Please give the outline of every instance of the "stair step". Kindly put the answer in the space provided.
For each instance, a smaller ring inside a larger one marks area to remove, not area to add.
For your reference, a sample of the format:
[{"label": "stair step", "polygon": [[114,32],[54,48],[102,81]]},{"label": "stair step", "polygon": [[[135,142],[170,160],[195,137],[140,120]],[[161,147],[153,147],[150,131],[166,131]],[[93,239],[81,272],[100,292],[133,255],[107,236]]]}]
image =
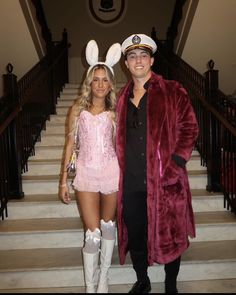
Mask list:
[{"label": "stair step", "polygon": [[76,88],[64,88],[63,91],[60,92],[60,98],[61,100],[61,95],[63,95],[67,94],[76,96],[80,93],[79,92],[80,87]]},{"label": "stair step", "polygon": [[67,106],[57,106],[56,111],[57,114],[62,115],[67,115],[69,110],[69,107]]},{"label": "stair step", "polygon": [[80,86],[80,84],[76,83],[67,83],[65,84],[63,89],[73,89],[71,88],[78,89]]},{"label": "stair step", "polygon": [[196,155],[192,155],[192,156],[188,162],[187,161],[186,167],[188,171],[193,170],[207,170],[207,168],[201,165],[200,156]]},{"label": "stair step", "polygon": [[48,125],[46,129],[42,134],[43,137],[44,133],[47,134],[58,134],[59,136],[63,136],[63,138],[67,129],[66,125],[64,124],[66,123],[55,123],[57,124],[52,124]]},{"label": "stair step", "polygon": [[46,134],[43,130],[42,132],[42,136],[41,141],[36,143],[36,147],[50,147],[59,146],[64,146],[65,142],[65,138],[64,136],[60,136],[53,134]]},{"label": "stair step", "polygon": [[234,214],[230,212],[226,211],[220,211],[218,212],[195,212],[196,232],[196,238],[191,241],[195,242],[227,240],[236,240],[236,218]]},{"label": "stair step", "polygon": [[[43,194],[48,193],[57,194],[58,192],[59,175],[53,174],[55,175],[23,175],[22,177],[22,181],[23,189],[24,193],[28,195],[31,194]],[[201,170],[197,171],[188,171],[190,187],[193,189],[205,189],[207,184],[206,174],[206,170]]]},{"label": "stair step", "polygon": [[0,250],[32,249],[43,248],[55,248],[78,247],[82,247],[83,245],[84,236],[83,227],[80,219],[77,212],[78,217],[74,218],[70,217],[64,218],[51,218],[12,220],[4,221],[0,228],[0,236],[3,241],[0,245]]},{"label": "stair step", "polygon": [[61,170],[61,160],[55,159],[50,159],[44,160],[38,159],[40,160],[29,160],[28,163],[28,172],[27,172],[23,174],[24,176],[29,175],[29,176],[42,175],[55,175],[55,173],[59,174]]},{"label": "stair step", "polygon": [[225,211],[224,203],[224,199],[223,194],[219,192],[220,193],[209,192],[204,189],[191,189],[192,197],[192,203],[194,212],[204,212],[221,211]]},{"label": "stair step", "polygon": [[[58,158],[48,159],[49,155],[46,155],[47,158],[37,158],[34,156],[30,157],[28,161],[28,172],[24,173],[24,175],[54,175],[55,173],[59,174],[61,169],[61,161],[63,153],[63,149],[56,151],[59,156],[60,154],[60,158],[58,155]],[[198,170],[202,170],[200,171],[207,170],[205,169],[207,168],[200,166],[199,162],[200,161],[193,158],[189,162],[188,171]],[[53,150],[52,152],[49,154],[53,154]]]},{"label": "stair step", "polygon": [[72,199],[71,204],[67,206],[60,201],[58,196],[51,194],[52,197],[44,200],[37,200],[37,194],[36,196],[36,200],[34,200],[35,196],[33,194],[30,201],[27,196],[20,200],[14,201],[10,200],[8,204],[8,216],[7,220],[15,220],[37,218],[41,218],[74,217],[78,217],[78,211],[77,207],[76,202],[73,197],[73,192],[71,195]]},{"label": "stair step", "polygon": [[[76,204],[72,203],[75,210],[73,217],[60,217],[60,213],[55,217],[48,217],[45,213],[45,217],[39,218],[33,217],[30,219],[9,219],[5,220],[0,223],[0,236],[2,241],[0,245],[0,250],[15,249],[24,249],[39,248],[39,240],[40,242],[40,248],[77,247],[82,247],[83,243],[84,235],[82,224]],[[236,240],[236,220],[235,215],[227,211],[225,212],[217,212],[195,213],[196,229],[196,238],[190,240],[194,243],[206,241],[233,240]],[[70,207],[63,204],[61,205],[65,207]]]},{"label": "stair step", "polygon": [[[54,143],[54,145],[50,145],[48,141],[46,141],[43,137],[43,142],[37,142],[35,148],[35,155],[29,158],[29,162],[36,160],[40,160],[53,159],[61,160],[64,147],[64,134],[63,137],[60,141],[61,141],[61,144],[55,145],[55,142],[53,142],[53,139],[58,136],[54,134],[52,140],[50,140],[50,135],[47,134],[47,140],[49,139],[50,141]],[[201,169],[202,170],[206,170],[206,168],[200,165],[200,159],[199,155],[193,154],[190,160],[187,164],[187,169],[190,170],[197,170]]]},{"label": "stair step", "polygon": [[[43,194],[25,195],[24,199],[14,200],[10,200],[8,204],[8,220],[13,219],[29,219],[33,218],[68,217],[74,217],[78,216],[77,208],[74,207],[73,202],[75,202],[74,192],[71,192],[72,204],[66,207],[59,199],[57,194]],[[224,207],[223,198],[221,194],[214,193],[210,193],[205,190],[192,190],[192,203],[194,212],[204,212],[227,211]]]},{"label": "stair step", "polygon": [[[223,280],[210,280],[188,281],[182,281],[178,282],[178,291],[180,294],[185,293],[210,293],[214,294],[217,293],[232,293],[232,290],[236,290],[236,279],[225,279]],[[77,286],[78,287],[58,287],[60,288],[54,287],[44,288],[8,289],[0,289],[0,293],[33,293],[31,294],[38,293],[55,293],[53,294],[62,293],[68,293],[66,294],[73,293],[85,293],[85,287],[81,287]],[[131,288],[134,284],[123,284],[121,285],[113,285],[109,286],[109,293],[128,293]],[[159,283],[152,283],[152,291],[149,293],[164,293],[164,283],[163,282]]]},{"label": "stair step", "polygon": [[57,109],[59,107],[68,106],[66,107],[71,106],[72,106],[77,97],[77,95],[71,94],[63,94],[58,101],[57,105]]},{"label": "stair step", "polygon": [[53,146],[38,146],[36,143],[35,150],[35,155],[30,157],[28,163],[32,162],[30,161],[41,160],[45,160],[43,161],[50,160],[57,160],[62,159],[63,151],[64,147],[63,145]]},{"label": "stair step", "polygon": [[[74,217],[78,216],[78,212],[74,207],[73,203],[75,200],[74,193],[72,190],[71,194],[72,202],[70,206],[65,206],[59,199],[57,194],[44,194],[40,195],[36,194],[30,195],[25,195],[24,199],[14,200],[10,200],[8,204],[8,209],[9,219],[35,218],[54,217]],[[223,196],[219,194],[210,193],[206,191],[202,190],[192,190],[192,201],[194,212],[203,212],[226,211],[223,205]]]},{"label": "stair step", "polygon": [[[17,288],[37,288],[79,286],[84,286],[84,281],[82,264],[81,247],[67,247],[69,248],[37,249],[9,250],[0,251],[0,285],[2,289]],[[185,252],[182,257],[182,262],[180,272],[177,281],[206,280],[206,274],[208,279],[236,279],[236,241],[217,241],[215,242],[201,242],[191,243],[189,248]],[[131,267],[129,256],[127,256],[126,262],[122,267],[119,263],[117,248],[115,247],[112,263],[110,270],[110,284],[127,284],[135,281],[135,276],[134,271],[130,271]],[[164,282],[164,272],[163,265],[157,264],[149,268],[149,274],[151,282]]]},{"label": "stair step", "polygon": [[66,115],[62,115],[64,114],[60,115],[59,114],[57,115],[50,115],[50,120],[47,121],[47,124],[52,123],[65,123],[66,119]]}]

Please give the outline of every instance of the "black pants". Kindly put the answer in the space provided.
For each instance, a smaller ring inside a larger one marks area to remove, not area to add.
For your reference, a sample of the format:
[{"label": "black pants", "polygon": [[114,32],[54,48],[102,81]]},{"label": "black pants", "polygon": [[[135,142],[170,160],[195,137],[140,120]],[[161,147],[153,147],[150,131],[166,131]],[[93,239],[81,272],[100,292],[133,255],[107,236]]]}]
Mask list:
[{"label": "black pants", "polygon": [[[128,244],[131,258],[133,265],[135,271],[137,276],[137,280],[142,280],[147,278],[148,261],[147,256],[147,205],[146,200],[147,196],[147,192],[143,191],[133,192],[129,192],[125,191],[123,198],[123,213],[124,221],[126,225],[128,233]],[[166,274],[165,283],[169,289],[176,287],[176,281],[179,270],[181,257],[179,257],[175,260],[165,265],[164,269]]]}]

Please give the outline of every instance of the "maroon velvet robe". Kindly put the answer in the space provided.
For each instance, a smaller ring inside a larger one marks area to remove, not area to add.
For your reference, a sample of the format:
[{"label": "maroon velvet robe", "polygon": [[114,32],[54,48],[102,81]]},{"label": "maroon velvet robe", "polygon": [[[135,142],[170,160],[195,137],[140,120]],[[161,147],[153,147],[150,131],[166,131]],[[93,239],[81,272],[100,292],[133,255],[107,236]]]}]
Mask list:
[{"label": "maroon velvet robe", "polygon": [[[147,204],[148,226],[148,262],[151,266],[154,262],[165,264],[174,260],[188,248],[189,244],[188,236],[195,237],[195,227],[194,218],[191,201],[191,196],[187,172],[186,168],[178,167],[170,157],[174,154],[180,156],[187,161],[189,160],[198,134],[198,124],[191,104],[185,89],[179,83],[175,81],[164,80],[161,76],[152,73],[148,89],[147,104]],[[116,149],[121,172],[118,197],[118,210],[117,215],[119,256],[121,265],[125,263],[125,259],[128,249],[127,230],[123,220],[122,212],[123,208],[122,198],[123,198],[123,179],[125,164],[126,124],[127,100],[132,81],[130,81],[121,91],[119,95],[117,107],[117,144]]]}]

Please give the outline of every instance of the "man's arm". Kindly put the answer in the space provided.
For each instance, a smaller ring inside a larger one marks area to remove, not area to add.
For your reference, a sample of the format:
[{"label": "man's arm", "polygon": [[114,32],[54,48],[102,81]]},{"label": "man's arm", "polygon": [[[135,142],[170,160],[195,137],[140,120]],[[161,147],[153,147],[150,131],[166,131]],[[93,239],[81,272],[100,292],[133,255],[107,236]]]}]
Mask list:
[{"label": "man's arm", "polygon": [[178,166],[184,167],[187,162],[191,156],[192,151],[194,147],[199,131],[198,124],[193,107],[186,91],[186,90],[179,85],[176,91],[177,98],[176,111],[177,120],[176,121],[176,142],[175,149],[173,153],[172,158]]}]

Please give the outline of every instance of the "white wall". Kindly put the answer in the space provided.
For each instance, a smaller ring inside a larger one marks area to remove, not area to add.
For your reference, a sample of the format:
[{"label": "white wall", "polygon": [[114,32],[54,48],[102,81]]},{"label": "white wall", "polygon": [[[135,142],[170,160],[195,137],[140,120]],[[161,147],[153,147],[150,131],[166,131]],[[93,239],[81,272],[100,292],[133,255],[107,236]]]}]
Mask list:
[{"label": "white wall", "polygon": [[182,58],[200,73],[203,74],[207,71],[207,62],[211,59],[213,59],[215,63],[215,69],[219,71],[219,88],[227,95],[232,94],[236,89],[236,14],[236,0],[199,0],[197,8],[182,55]]},{"label": "white wall", "polygon": [[6,67],[7,63],[11,63],[14,67],[13,71],[16,76],[20,79],[27,71],[39,61],[33,42],[31,37],[20,5],[19,0],[0,0],[0,38],[1,42],[0,51],[0,97],[2,96],[3,90],[2,75],[6,73]]}]

